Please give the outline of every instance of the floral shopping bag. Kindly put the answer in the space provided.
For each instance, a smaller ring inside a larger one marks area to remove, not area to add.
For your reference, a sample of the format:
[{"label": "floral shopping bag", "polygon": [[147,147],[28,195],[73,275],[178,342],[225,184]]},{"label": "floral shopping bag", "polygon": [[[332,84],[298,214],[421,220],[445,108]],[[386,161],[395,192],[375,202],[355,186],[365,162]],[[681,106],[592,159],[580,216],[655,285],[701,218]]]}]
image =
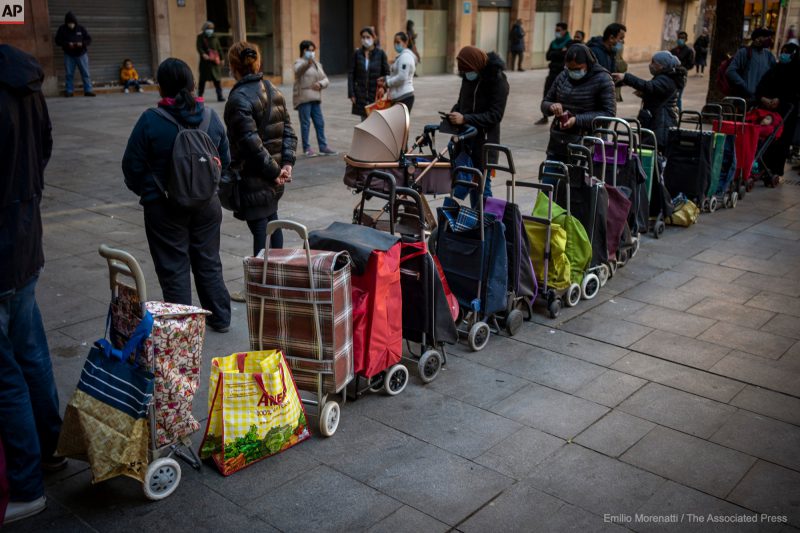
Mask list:
[{"label": "floral shopping bag", "polygon": [[229,475],[255,462],[284,450],[309,437],[305,413],[290,370],[281,351],[272,350],[240,353],[212,360],[209,394],[209,411],[208,424],[201,448],[201,458],[211,457],[223,475]]}]

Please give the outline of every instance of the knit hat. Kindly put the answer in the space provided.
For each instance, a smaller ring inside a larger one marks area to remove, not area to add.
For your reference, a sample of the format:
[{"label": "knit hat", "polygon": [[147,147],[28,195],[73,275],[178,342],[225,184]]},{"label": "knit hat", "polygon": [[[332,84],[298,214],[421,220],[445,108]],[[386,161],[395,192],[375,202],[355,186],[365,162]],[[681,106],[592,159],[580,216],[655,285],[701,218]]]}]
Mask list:
[{"label": "knit hat", "polygon": [[458,70],[461,72],[480,72],[485,68],[488,62],[488,55],[482,50],[474,46],[464,46],[459,52],[456,59],[457,59]]},{"label": "knit hat", "polygon": [[680,60],[670,52],[665,50],[654,53],[652,58],[653,62],[667,68],[674,68],[680,66]]}]

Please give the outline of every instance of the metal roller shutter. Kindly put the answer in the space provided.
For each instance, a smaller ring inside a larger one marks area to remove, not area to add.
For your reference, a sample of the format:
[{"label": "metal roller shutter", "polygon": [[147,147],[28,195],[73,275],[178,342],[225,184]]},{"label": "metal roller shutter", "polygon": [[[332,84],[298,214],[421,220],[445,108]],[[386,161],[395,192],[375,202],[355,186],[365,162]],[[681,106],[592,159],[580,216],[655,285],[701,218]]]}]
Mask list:
[{"label": "metal roller shutter", "polygon": [[[90,71],[93,83],[100,85],[118,81],[121,62],[126,58],[131,58],[141,78],[153,77],[150,25],[147,4],[148,0],[49,0],[49,10],[51,31],[54,38],[57,28],[64,23],[64,16],[69,10],[75,14],[79,24],[86,28],[93,40],[89,50]],[[64,76],[63,53],[60,47],[54,45],[54,58],[59,82],[63,84]],[[80,87],[79,75],[76,71],[76,87]]]}]

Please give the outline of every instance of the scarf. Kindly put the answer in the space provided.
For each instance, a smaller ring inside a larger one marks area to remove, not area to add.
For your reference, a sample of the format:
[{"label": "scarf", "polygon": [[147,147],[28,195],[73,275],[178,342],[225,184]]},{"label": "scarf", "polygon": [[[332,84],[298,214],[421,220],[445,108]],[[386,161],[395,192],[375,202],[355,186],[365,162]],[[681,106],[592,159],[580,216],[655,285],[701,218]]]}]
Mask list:
[{"label": "scarf", "polygon": [[568,30],[562,37],[558,39],[554,39],[551,43],[550,47],[556,50],[560,50],[564,48],[572,39]]}]

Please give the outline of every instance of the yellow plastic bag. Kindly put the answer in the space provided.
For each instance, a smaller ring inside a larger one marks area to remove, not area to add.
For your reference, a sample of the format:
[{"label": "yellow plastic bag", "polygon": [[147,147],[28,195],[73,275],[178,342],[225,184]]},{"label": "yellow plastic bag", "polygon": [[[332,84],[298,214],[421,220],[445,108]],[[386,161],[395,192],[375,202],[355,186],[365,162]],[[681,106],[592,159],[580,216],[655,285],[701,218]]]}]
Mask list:
[{"label": "yellow plastic bag", "polygon": [[201,447],[201,458],[211,457],[223,475],[229,475],[255,462],[280,452],[309,437],[305,413],[291,373],[281,352],[276,350],[240,353],[212,360],[209,394],[209,413],[207,429]]},{"label": "yellow plastic bag", "polygon": [[699,210],[697,206],[693,201],[686,199],[685,203],[676,208],[672,215],[666,218],[666,223],[672,225],[688,227],[697,222],[699,215]]}]

